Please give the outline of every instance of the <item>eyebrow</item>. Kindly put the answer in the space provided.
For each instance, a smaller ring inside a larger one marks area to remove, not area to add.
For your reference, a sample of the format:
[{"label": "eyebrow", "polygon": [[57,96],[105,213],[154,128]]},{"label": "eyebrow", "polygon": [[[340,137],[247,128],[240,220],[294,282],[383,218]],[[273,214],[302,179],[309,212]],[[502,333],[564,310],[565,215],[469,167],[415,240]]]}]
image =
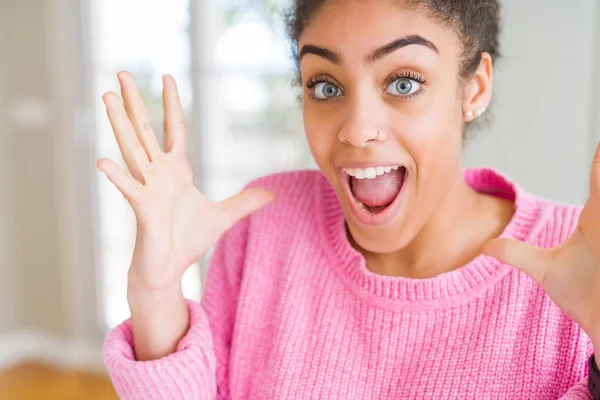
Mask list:
[{"label": "eyebrow", "polygon": [[330,50],[313,45],[308,44],[303,46],[299,54],[299,60],[301,60],[305,55],[309,54],[313,54],[323,58],[332,62],[335,64],[339,64],[341,58],[339,54]]},{"label": "eyebrow", "polygon": [[[439,54],[438,48],[430,41],[419,35],[408,35],[378,48],[366,57],[367,63],[371,64],[383,58],[398,49],[412,45],[420,45],[428,48]],[[341,60],[340,54],[328,49],[309,44],[303,46],[299,54],[299,61],[307,54],[313,54],[339,65]]]}]

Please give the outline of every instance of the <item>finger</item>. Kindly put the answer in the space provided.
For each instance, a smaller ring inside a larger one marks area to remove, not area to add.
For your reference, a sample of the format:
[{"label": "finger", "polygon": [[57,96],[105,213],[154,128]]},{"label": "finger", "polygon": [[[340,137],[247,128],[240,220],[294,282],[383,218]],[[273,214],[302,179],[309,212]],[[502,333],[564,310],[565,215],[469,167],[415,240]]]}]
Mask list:
[{"label": "finger", "polygon": [[143,189],[143,185],[126,172],[123,168],[113,161],[105,158],[99,160],[96,164],[97,168],[104,173],[107,177],[118,189],[128,201],[135,201],[140,198]]},{"label": "finger", "polygon": [[511,239],[495,239],[486,243],[482,250],[483,253],[496,259],[501,262],[512,266],[526,273],[543,286],[544,281],[549,258],[548,250],[536,247],[528,244],[524,242]]},{"label": "finger", "polygon": [[274,193],[270,190],[259,188],[253,188],[243,191],[237,195],[223,201],[220,204],[224,217],[224,227],[226,231],[228,229],[238,221],[244,217],[256,211],[265,206],[275,199]]},{"label": "finger", "polygon": [[155,160],[161,151],[159,144],[153,131],[144,106],[139,89],[133,76],[125,70],[117,74],[121,87],[121,91],[124,101],[126,113],[131,121],[139,140],[146,152],[150,161]]},{"label": "finger", "polygon": [[173,77],[166,74],[163,78],[163,105],[165,118],[164,127],[165,152],[175,151],[182,153],[186,153],[186,134],[185,119],[178,91],[176,83]]},{"label": "finger", "polygon": [[600,142],[596,149],[596,150],[592,165],[591,177],[590,188],[590,193],[594,196],[600,198]]},{"label": "finger", "polygon": [[106,106],[108,116],[123,158],[132,174],[135,179],[144,184],[145,182],[142,172],[148,170],[149,162],[147,155],[140,143],[137,137],[121,101],[116,93],[112,92],[108,92],[103,96],[103,100]]}]

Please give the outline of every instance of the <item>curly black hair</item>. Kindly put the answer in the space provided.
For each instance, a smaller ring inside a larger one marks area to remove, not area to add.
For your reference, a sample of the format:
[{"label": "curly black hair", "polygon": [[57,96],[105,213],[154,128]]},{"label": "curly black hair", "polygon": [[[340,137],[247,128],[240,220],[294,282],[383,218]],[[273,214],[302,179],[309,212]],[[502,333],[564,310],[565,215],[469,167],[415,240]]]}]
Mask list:
[{"label": "curly black hair", "polygon": [[[425,10],[432,19],[456,31],[463,45],[463,52],[461,69],[460,73],[462,78],[467,79],[475,72],[480,63],[482,52],[488,52],[495,63],[500,58],[500,46],[499,42],[500,28],[500,6],[497,0],[398,0],[406,7]],[[295,0],[286,14],[288,34],[292,43],[292,50],[295,61],[298,65],[298,40],[305,28],[318,10],[323,6],[326,0]]]}]

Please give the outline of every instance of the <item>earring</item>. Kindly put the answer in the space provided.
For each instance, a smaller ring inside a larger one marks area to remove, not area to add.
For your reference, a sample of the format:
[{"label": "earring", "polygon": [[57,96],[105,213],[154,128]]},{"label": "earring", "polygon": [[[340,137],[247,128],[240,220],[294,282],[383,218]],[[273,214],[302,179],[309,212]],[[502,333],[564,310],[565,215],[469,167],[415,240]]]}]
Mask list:
[{"label": "earring", "polygon": [[485,107],[481,108],[480,108],[474,111],[470,110],[465,112],[465,118],[469,121],[470,121],[479,117],[485,113],[486,109]]}]

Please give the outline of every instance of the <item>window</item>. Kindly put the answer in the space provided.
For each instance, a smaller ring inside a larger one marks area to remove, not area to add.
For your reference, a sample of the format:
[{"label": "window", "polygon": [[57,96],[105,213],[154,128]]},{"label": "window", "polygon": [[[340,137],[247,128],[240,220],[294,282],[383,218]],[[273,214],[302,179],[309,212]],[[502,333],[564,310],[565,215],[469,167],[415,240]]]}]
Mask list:
[{"label": "window", "polygon": [[[162,144],[161,75],[168,72],[177,79],[187,119],[202,122],[189,130],[188,137],[199,145],[188,154],[203,192],[212,199],[220,200],[239,192],[248,181],[259,176],[277,171],[310,167],[314,165],[304,138],[297,92],[292,86],[294,67],[289,54],[280,12],[282,4],[275,0],[200,2],[192,5],[203,8],[194,15],[187,0],[175,0],[168,2],[141,0],[96,0],[93,10],[94,89],[98,124],[96,138],[97,156],[122,160],[101,100],[102,92],[118,89],[115,74],[125,68],[136,76],[152,123]],[[101,174],[97,174],[99,193],[99,234],[100,264],[99,269],[101,317],[106,329],[119,323],[129,315],[126,299],[126,280],[135,238],[135,220],[129,206],[116,189]],[[190,32],[206,32],[200,29],[191,29],[197,22],[195,15],[210,11],[218,16],[216,33],[211,39],[190,37]],[[200,265],[196,265],[184,275],[184,292],[187,297],[199,299],[201,290]],[[191,43],[210,43],[209,60],[204,60],[211,68],[193,65],[194,52],[200,52]],[[206,83],[200,87],[211,89],[198,95],[192,90],[196,81]]]},{"label": "window", "polygon": [[297,90],[292,87],[294,68],[285,34],[281,12],[283,1],[237,1],[220,1],[223,20],[222,29],[215,42],[213,57],[217,74],[214,78],[218,105],[213,115],[219,115],[218,132],[204,134],[215,136],[205,139],[211,145],[205,161],[209,167],[204,180],[205,191],[215,197],[223,198],[237,192],[252,178],[276,171],[309,167],[312,161],[302,131],[302,123],[299,103],[297,99]]},{"label": "window", "polygon": [[[175,76],[179,83],[183,106],[188,113],[192,103],[192,97],[189,73],[190,69],[189,10],[187,0],[173,0],[168,2],[141,0],[98,0],[93,4],[92,17],[95,30],[93,34],[94,88],[98,126],[96,136],[97,158],[106,157],[123,162],[101,99],[102,93],[111,90],[119,91],[115,74],[126,68],[135,75],[153,126],[162,144],[161,75],[167,72]],[[100,267],[97,275],[101,286],[99,291],[102,319],[106,327],[112,327],[128,317],[129,312],[126,300],[126,279],[135,239],[135,219],[129,205],[117,190],[102,174],[98,174],[99,202],[99,239]],[[189,270],[184,281],[186,296],[198,299],[200,290],[198,266]]]}]

